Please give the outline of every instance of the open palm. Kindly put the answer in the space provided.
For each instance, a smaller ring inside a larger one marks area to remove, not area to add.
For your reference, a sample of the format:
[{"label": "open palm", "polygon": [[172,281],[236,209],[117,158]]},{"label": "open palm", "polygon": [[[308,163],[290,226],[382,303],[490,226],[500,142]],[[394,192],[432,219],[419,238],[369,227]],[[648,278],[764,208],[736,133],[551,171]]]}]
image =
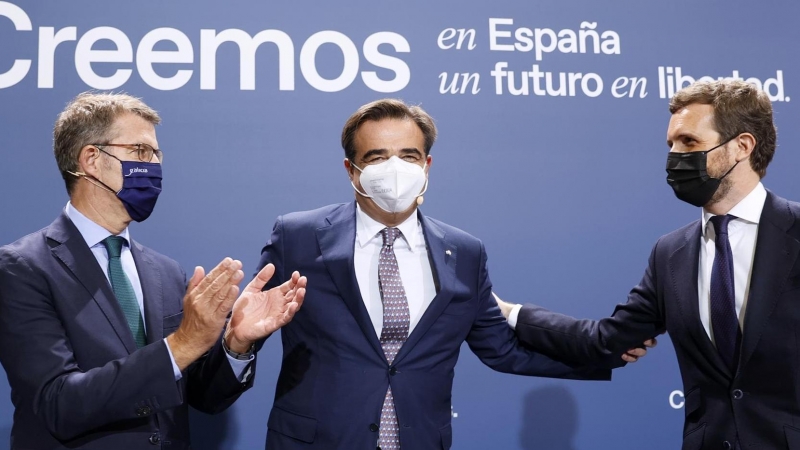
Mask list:
[{"label": "open palm", "polygon": [[233,306],[232,314],[228,327],[227,340],[231,349],[241,346],[249,347],[251,343],[268,336],[289,322],[302,304],[304,297],[307,280],[295,271],[289,280],[282,284],[267,291],[261,291],[274,274],[275,268],[270,264],[263,268],[244,290]]}]

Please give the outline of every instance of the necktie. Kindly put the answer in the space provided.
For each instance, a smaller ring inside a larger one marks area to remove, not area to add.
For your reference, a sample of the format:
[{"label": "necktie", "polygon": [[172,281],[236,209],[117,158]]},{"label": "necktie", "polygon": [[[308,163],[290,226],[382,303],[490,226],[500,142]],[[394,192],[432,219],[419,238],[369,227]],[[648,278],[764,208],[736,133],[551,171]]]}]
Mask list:
[{"label": "necktie", "polygon": [[712,269],[710,293],[712,328],[716,346],[718,351],[734,375],[738,366],[739,348],[742,336],[735,308],[735,293],[733,263],[733,257],[728,235],[728,223],[736,216],[728,215],[714,216],[710,220],[715,229],[715,256]]},{"label": "necktie", "polygon": [[[384,228],[381,232],[383,239],[383,244],[380,254],[378,267],[380,291],[383,308],[383,325],[380,340],[382,348],[390,366],[408,337],[410,317],[408,304],[393,247],[395,241],[401,234],[398,228]],[[394,405],[392,390],[390,385],[387,391],[381,413],[378,446],[382,450],[400,450],[399,431],[399,426]]]},{"label": "necktie", "polygon": [[122,267],[120,257],[123,244],[125,239],[118,236],[110,236],[102,241],[107,250],[109,258],[108,269],[108,273],[115,296],[120,305],[138,348],[140,348],[146,345],[146,340],[143,320],[140,312],[139,305],[132,286]]}]

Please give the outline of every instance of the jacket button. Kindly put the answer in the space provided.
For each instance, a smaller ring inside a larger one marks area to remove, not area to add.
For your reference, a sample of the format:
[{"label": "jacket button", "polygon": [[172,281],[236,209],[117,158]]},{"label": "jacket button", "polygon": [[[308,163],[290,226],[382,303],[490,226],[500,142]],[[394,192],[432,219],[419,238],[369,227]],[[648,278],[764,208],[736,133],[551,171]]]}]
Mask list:
[{"label": "jacket button", "polygon": [[375,432],[376,432],[379,430],[379,426],[377,424],[373,423],[369,425],[369,427],[370,431]]},{"label": "jacket button", "polygon": [[150,444],[155,445],[159,444],[160,440],[160,437],[158,433],[153,433],[149,438],[148,440]]},{"label": "jacket button", "polygon": [[734,399],[738,400],[742,398],[743,398],[743,391],[739,389],[736,389],[732,391],[732,395]]},{"label": "jacket button", "polygon": [[396,367],[391,367],[389,371],[389,374],[392,376],[396,375],[397,371]]},{"label": "jacket button", "polygon": [[730,442],[728,441],[724,441],[722,444],[723,449],[726,450],[731,450],[732,448],[732,446]]}]

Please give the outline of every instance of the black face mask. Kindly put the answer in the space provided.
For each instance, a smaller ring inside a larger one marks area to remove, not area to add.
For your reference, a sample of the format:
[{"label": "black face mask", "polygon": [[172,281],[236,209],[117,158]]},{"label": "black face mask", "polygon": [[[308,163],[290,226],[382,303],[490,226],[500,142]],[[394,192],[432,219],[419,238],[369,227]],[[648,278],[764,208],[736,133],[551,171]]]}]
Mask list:
[{"label": "black face mask", "polygon": [[707,154],[712,151],[730,142],[732,138],[711,149],[704,151],[687,152],[683,153],[671,152],[668,155],[666,168],[667,174],[667,182],[673,189],[677,198],[698,207],[705,206],[713,197],[721,182],[738,164],[738,161],[720,178],[710,177],[707,172]]}]

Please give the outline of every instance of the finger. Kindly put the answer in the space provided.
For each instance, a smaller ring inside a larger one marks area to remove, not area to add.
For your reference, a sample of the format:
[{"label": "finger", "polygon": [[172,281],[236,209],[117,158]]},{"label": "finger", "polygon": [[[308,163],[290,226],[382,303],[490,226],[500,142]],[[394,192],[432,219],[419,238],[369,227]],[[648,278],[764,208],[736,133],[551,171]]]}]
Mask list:
[{"label": "finger", "polygon": [[219,303],[217,311],[222,315],[227,316],[233,308],[234,305],[238,298],[239,292],[239,287],[236,285],[232,285],[226,290],[224,290],[225,294],[221,299]]},{"label": "finger", "polygon": [[232,260],[227,268],[218,274],[208,287],[202,294],[207,297],[209,301],[219,301],[224,297],[227,292],[227,286],[239,283],[243,277],[243,273],[241,270],[241,262],[237,260]]},{"label": "finger", "polygon": [[187,286],[187,292],[192,292],[201,282],[205,276],[203,267],[199,266],[196,266]]},{"label": "finger", "polygon": [[628,356],[640,357],[645,356],[647,352],[645,349],[638,348],[632,349],[631,349],[627,351]]},{"label": "finger", "polygon": [[232,268],[233,261],[230,257],[226,257],[209,272],[200,284],[196,288],[197,292],[202,295],[205,291],[209,289],[214,281],[218,279],[223,273],[234,270]]},{"label": "finger", "polygon": [[298,309],[302,306],[306,292],[306,288],[299,288],[296,293],[294,297],[293,302],[297,304],[297,309]]},{"label": "finger", "polygon": [[630,363],[635,362],[639,359],[638,358],[631,356],[627,354],[623,354],[622,357],[623,360]]},{"label": "finger", "polygon": [[656,346],[657,344],[657,340],[655,337],[644,342],[645,347],[651,348]]},{"label": "finger", "polygon": [[247,285],[244,290],[245,293],[257,293],[261,291],[266,284],[271,279],[274,274],[275,270],[275,266],[272,264],[268,264],[263,268],[262,268],[254,278]]},{"label": "finger", "polygon": [[294,289],[300,278],[299,272],[295,270],[292,274],[291,278],[280,286],[280,291],[282,294],[286,294],[293,289]]}]

